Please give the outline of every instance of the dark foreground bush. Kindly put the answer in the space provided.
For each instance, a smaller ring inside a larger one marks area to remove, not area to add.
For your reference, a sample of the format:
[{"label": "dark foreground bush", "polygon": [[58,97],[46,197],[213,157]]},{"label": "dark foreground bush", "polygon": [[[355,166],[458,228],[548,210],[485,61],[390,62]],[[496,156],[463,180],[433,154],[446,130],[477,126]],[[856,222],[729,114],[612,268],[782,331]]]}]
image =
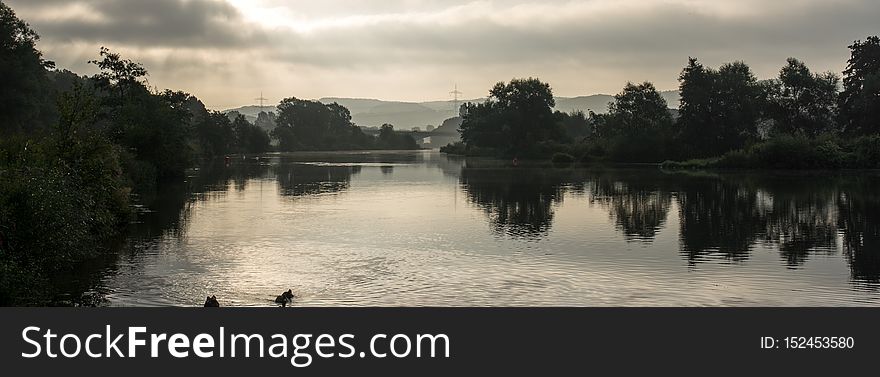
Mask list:
[{"label": "dark foreground bush", "polygon": [[717,158],[693,160],[679,162],[667,161],[661,165],[666,169],[694,169],[715,168],[738,169],[869,169],[880,168],[880,136],[868,136],[850,139],[827,136],[812,138],[783,135],[755,144],[748,148],[729,152]]},{"label": "dark foreground bush", "polygon": [[551,160],[553,164],[560,165],[572,164],[576,161],[575,157],[567,153],[556,153],[552,156]]},{"label": "dark foreground bush", "polygon": [[35,300],[44,295],[46,276],[70,267],[74,263],[97,256],[105,250],[106,241],[120,232],[120,224],[127,221],[129,213],[129,189],[123,184],[118,154],[114,146],[102,138],[85,136],[65,137],[57,134],[37,142],[23,138],[13,138],[0,141],[0,305],[46,304]]}]

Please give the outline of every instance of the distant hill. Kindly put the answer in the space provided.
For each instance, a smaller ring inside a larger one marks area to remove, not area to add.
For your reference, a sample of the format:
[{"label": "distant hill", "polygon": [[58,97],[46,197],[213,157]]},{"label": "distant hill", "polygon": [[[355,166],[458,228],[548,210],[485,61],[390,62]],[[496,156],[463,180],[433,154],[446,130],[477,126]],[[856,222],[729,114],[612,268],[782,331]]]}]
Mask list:
[{"label": "distant hill", "polygon": [[[453,101],[404,102],[357,98],[341,98],[329,97],[319,99],[320,102],[327,104],[335,102],[349,109],[355,124],[364,127],[377,127],[387,123],[394,125],[397,130],[408,130],[414,127],[424,128],[429,125],[436,127],[443,126],[443,122],[458,115]],[[591,110],[597,113],[607,112],[607,104],[613,100],[613,96],[600,94],[596,95],[573,97],[556,97],[556,110],[565,112],[580,111],[586,112]],[[245,106],[239,108],[227,110],[223,112],[237,111],[247,117],[249,121],[254,122],[260,111],[260,106]],[[661,93],[668,103],[670,108],[677,109],[680,101],[678,91],[666,91]],[[277,113],[275,106],[266,106],[264,111]],[[471,102],[480,102],[486,99],[459,100],[460,103]]]},{"label": "distant hill", "polygon": [[[556,109],[563,112],[582,111],[586,112],[591,111],[598,113],[603,113],[607,112],[608,104],[614,100],[614,96],[610,95],[599,94],[597,95],[583,96],[567,98],[568,97],[556,97]],[[669,107],[676,110],[680,104],[679,91],[664,91],[660,93],[666,101]]]},{"label": "distant hill", "polygon": [[[234,111],[239,113],[245,116],[247,120],[251,123],[255,123],[261,110],[261,106],[246,106],[238,108],[221,111],[227,114]],[[271,112],[275,112],[277,115],[277,110],[275,106],[265,106],[262,111]]]}]

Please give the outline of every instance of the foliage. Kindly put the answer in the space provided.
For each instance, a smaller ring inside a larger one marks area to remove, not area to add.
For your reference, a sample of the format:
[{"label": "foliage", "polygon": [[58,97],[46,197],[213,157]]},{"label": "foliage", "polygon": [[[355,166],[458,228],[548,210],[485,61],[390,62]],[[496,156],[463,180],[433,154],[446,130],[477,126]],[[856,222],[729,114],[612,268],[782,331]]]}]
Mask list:
[{"label": "foliage", "polygon": [[755,144],[747,148],[728,152],[717,158],[689,160],[682,162],[666,161],[661,167],[668,169],[699,169],[714,168],[737,169],[825,169],[858,168],[875,169],[880,167],[880,136],[867,136],[850,139],[845,139],[831,135],[823,135],[813,138],[803,136],[781,135],[765,141]]},{"label": "foliage", "polygon": [[279,141],[280,150],[285,151],[313,150],[354,149],[367,149],[373,147],[373,139],[363,133],[361,129],[351,122],[351,115],[348,109],[336,103],[326,105],[317,101],[303,100],[292,97],[282,100],[278,107],[279,113],[276,120],[277,125],[271,135]]},{"label": "foliage", "polygon": [[[238,115],[232,122],[231,126],[234,136],[230,139],[234,140],[234,144],[233,149],[238,153],[264,153],[270,150],[270,138],[267,132],[262,128],[248,122],[243,115]],[[228,122],[228,118],[222,114],[218,113],[215,115],[219,122],[223,122],[220,118]]]},{"label": "foliage", "polygon": [[50,85],[46,75],[46,69],[54,67],[54,63],[44,60],[41,53],[36,49],[36,43],[39,39],[38,34],[25,22],[16,17],[16,12],[0,1],[0,84],[0,132],[7,133],[25,131],[32,131],[39,128],[43,129],[54,117],[54,93],[49,93]]},{"label": "foliage", "polygon": [[690,58],[679,79],[681,98],[679,125],[681,142],[686,148],[686,155],[700,157],[709,156],[724,151],[741,148],[758,137],[758,122],[761,114],[763,90],[748,66],[742,62],[724,64],[717,70],[705,67],[694,58]]},{"label": "foliage", "polygon": [[840,95],[841,122],[846,133],[863,135],[880,133],[880,37],[872,36],[863,41],[856,41],[850,46],[851,56],[844,72],[843,85],[843,91]]},{"label": "foliage", "polygon": [[814,136],[833,131],[835,127],[835,118],[837,103],[837,89],[839,81],[839,77],[833,73],[813,74],[803,62],[793,58],[789,58],[786,66],[781,69],[778,80],[770,80],[764,84],[767,96],[766,116],[774,121],[775,131],[782,133]]},{"label": "foliage", "polygon": [[565,165],[574,163],[576,160],[576,158],[570,154],[561,152],[557,152],[551,157],[551,161],[555,164],[560,165]]},{"label": "foliage", "polygon": [[460,131],[464,142],[479,148],[492,148],[509,155],[528,153],[529,147],[535,143],[564,137],[564,133],[552,110],[555,105],[553,94],[549,85],[534,78],[527,79],[515,79],[508,83],[498,83],[490,90],[489,97],[485,102],[478,104],[468,104],[463,111],[464,115]]},{"label": "foliage", "polygon": [[392,150],[409,150],[418,149],[419,147],[413,137],[409,134],[395,132],[393,125],[385,124],[380,127],[380,131],[377,142],[378,148]]},{"label": "foliage", "polygon": [[621,93],[617,94],[613,102],[609,104],[609,113],[604,115],[591,113],[591,122],[595,128],[598,141],[603,144],[603,148],[612,160],[624,162],[655,162],[669,157],[667,150],[671,149],[673,121],[666,102],[652,84],[646,82],[638,85],[628,83]]},{"label": "foliage", "polygon": [[588,115],[582,111],[577,111],[570,113],[564,113],[556,110],[555,115],[565,137],[566,141],[581,141],[589,137],[593,134],[593,128]]},{"label": "foliage", "polygon": [[[0,305],[27,303],[34,299],[33,291],[42,288],[36,284],[44,281],[49,274],[66,268],[72,263],[99,255],[105,249],[107,240],[114,236],[128,215],[128,187],[124,186],[117,148],[106,139],[77,125],[72,128],[59,127],[47,137],[39,140],[21,137],[4,139],[0,148],[0,269],[4,270],[0,278]],[[18,281],[23,276],[28,279]]]}]

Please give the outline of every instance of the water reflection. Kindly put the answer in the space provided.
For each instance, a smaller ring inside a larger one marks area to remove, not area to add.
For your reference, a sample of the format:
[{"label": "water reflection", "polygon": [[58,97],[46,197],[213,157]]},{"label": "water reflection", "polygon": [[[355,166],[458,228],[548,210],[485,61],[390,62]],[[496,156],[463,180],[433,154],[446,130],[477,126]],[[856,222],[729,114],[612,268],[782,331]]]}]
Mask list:
[{"label": "water reflection", "polygon": [[[604,295],[605,303],[628,305],[650,295],[656,304],[723,304],[743,298],[712,288],[716,282],[733,285],[755,278],[742,292],[758,292],[746,302],[774,305],[775,295],[812,285],[834,287],[842,274],[845,291],[880,292],[880,199],[878,174],[667,173],[655,168],[555,168],[551,166],[512,167],[505,161],[451,158],[431,152],[350,153],[275,155],[213,163],[199,169],[184,181],[164,184],[138,198],[144,210],[119,247],[120,254],[82,266],[91,273],[59,278],[73,291],[88,292],[80,301],[90,305],[106,303],[102,297],[120,290],[134,297],[149,289],[162,295],[147,304],[179,303],[191,296],[203,298],[202,290],[226,282],[227,296],[237,294],[240,303],[255,303],[250,289],[262,292],[262,279],[315,284],[312,303],[399,304],[462,304],[461,298],[482,297],[482,304],[494,305],[511,297],[523,297],[522,303],[592,305]],[[834,296],[810,295],[810,304],[853,303],[837,290]],[[710,288],[689,282],[706,272]],[[168,277],[167,266],[176,267],[174,279]],[[534,289],[541,297],[521,293]],[[515,252],[525,250],[541,250],[534,254]],[[705,297],[691,291],[703,288]],[[829,268],[829,259],[839,264]]]},{"label": "water reflection", "polygon": [[647,175],[645,171],[625,172],[616,174],[608,173],[597,174],[592,177],[590,187],[590,197],[591,203],[598,204],[607,209],[610,217],[618,230],[622,232],[627,241],[651,242],[657,233],[666,223],[672,200],[672,194],[667,190],[662,190],[660,186],[666,177],[656,173]]},{"label": "water reflection", "polygon": [[756,173],[744,174],[666,173],[654,169],[552,169],[473,168],[465,167],[460,176],[461,187],[470,201],[483,210],[496,232],[510,237],[537,240],[546,237],[553,225],[555,209],[568,194],[586,193],[590,202],[606,210],[610,220],[626,241],[650,243],[666,225],[671,211],[677,209],[680,253],[688,265],[694,266],[705,262],[719,260],[737,264],[748,261],[757,246],[775,248],[785,268],[800,269],[815,255],[835,255],[842,249],[849,263],[854,281],[875,284],[880,282],[880,194],[870,188],[880,185],[880,178],[869,173],[865,176],[791,173],[783,174]]},{"label": "water reflection", "polygon": [[361,170],[360,166],[317,165],[294,163],[290,164],[280,164],[273,168],[282,195],[294,197],[337,193],[349,188],[353,175],[359,174]]},{"label": "water reflection", "polygon": [[554,214],[554,206],[562,200],[565,189],[563,185],[566,181],[567,175],[554,170],[465,167],[461,170],[460,184],[469,201],[475,204],[485,212],[496,233],[516,238],[538,239],[547,234],[550,228]]},{"label": "water reflection", "polygon": [[838,206],[839,210],[837,224],[842,233],[843,245],[844,252],[849,262],[853,278],[862,281],[873,284],[880,283],[880,194],[877,190],[878,179],[860,177],[851,180],[847,191],[838,196]]},{"label": "water reflection", "polygon": [[683,177],[677,191],[677,200],[680,210],[679,218],[680,226],[681,252],[691,265],[708,258],[719,257],[735,262],[741,262],[747,259],[762,227],[764,214],[759,208],[760,201],[754,190],[730,181],[716,178],[693,177]]}]

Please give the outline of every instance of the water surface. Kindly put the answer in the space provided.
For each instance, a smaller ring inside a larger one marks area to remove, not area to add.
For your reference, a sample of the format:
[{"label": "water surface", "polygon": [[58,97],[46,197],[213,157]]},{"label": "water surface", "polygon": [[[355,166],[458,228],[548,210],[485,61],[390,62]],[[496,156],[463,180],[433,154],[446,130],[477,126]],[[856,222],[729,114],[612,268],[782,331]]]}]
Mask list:
[{"label": "water surface", "polygon": [[276,295],[290,287],[297,296],[296,305],[317,306],[874,306],[880,304],[880,179],[875,173],[665,173],[655,167],[605,168],[555,168],[551,166],[511,166],[505,161],[459,159],[428,151],[413,152],[329,153],[278,155],[234,160],[230,166],[220,163],[201,169],[182,183],[164,185],[158,193],[141,198],[146,208],[117,254],[88,279],[88,295],[114,306],[201,306],[206,295],[216,295],[224,306],[269,306]]}]

